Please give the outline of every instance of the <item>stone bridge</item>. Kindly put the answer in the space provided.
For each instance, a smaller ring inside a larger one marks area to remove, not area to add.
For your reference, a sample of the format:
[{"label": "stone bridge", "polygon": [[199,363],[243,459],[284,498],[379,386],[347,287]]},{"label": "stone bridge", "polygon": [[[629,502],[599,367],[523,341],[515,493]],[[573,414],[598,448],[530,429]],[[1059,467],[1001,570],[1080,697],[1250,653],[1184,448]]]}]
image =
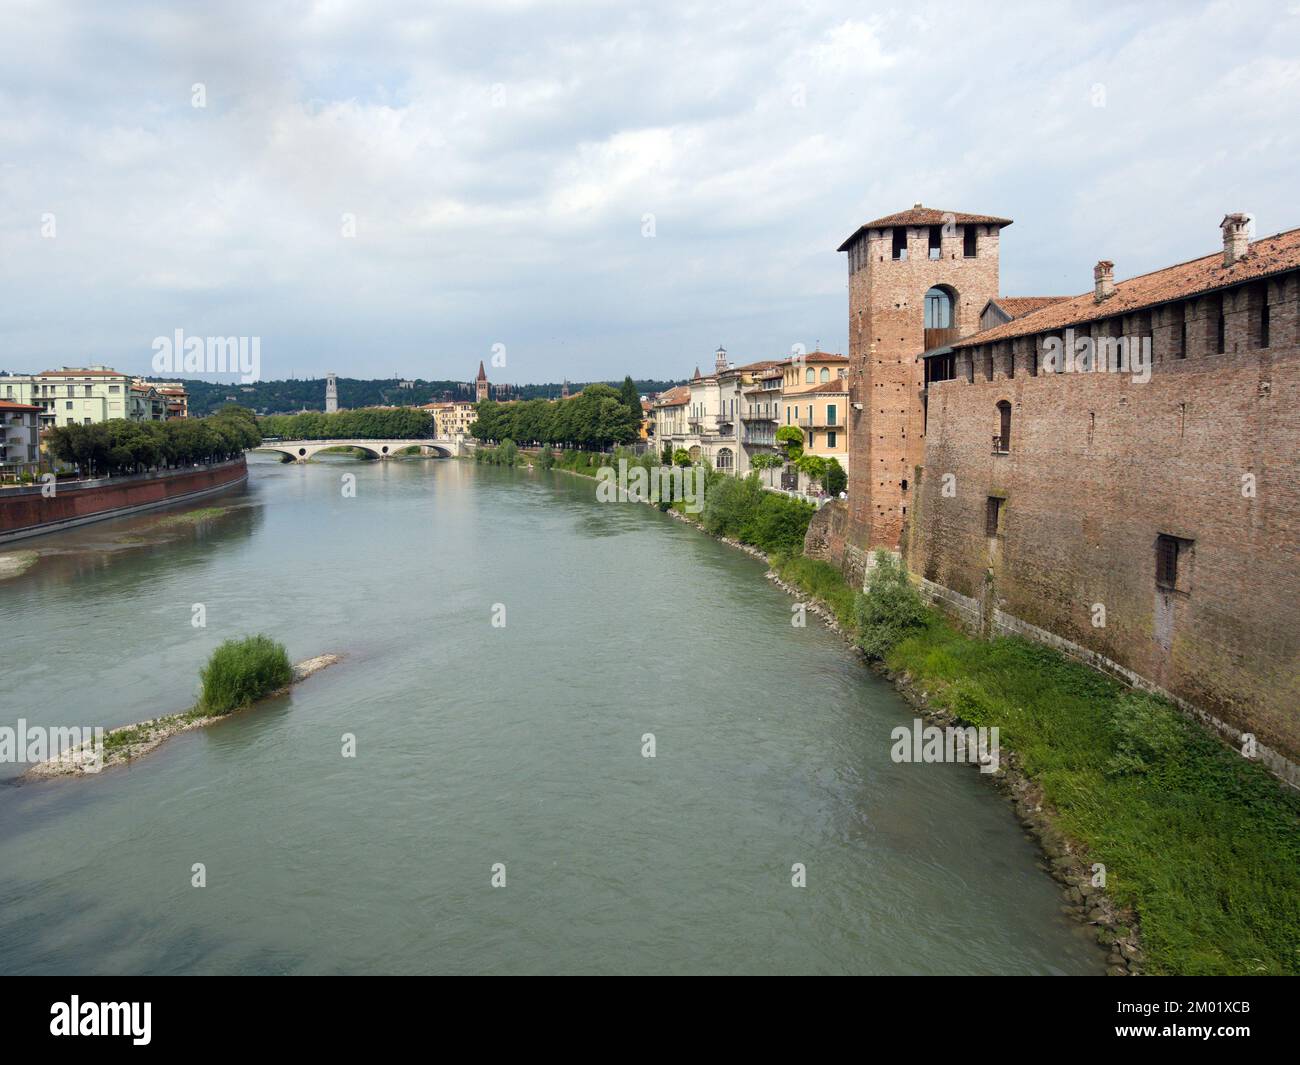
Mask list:
[{"label": "stone bridge", "polygon": [[252,450],[276,452],[298,462],[305,462],[321,451],[338,447],[351,447],[366,451],[379,459],[388,459],[412,447],[419,447],[421,455],[433,452],[443,457],[456,457],[468,450],[461,438],[381,439],[283,440],[275,438],[263,439],[262,445]]}]

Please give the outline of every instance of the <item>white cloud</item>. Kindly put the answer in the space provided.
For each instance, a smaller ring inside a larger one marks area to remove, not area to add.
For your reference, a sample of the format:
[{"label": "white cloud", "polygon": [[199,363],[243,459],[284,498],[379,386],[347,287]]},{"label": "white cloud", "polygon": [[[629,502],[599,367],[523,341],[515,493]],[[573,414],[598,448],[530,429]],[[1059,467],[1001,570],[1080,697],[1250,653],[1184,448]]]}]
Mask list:
[{"label": "white cloud", "polygon": [[[39,368],[92,355],[135,371],[147,367],[149,337],[173,330],[263,336],[270,372],[325,370],[463,377],[496,340],[507,342],[521,379],[683,375],[722,341],[738,358],[765,357],[811,337],[836,350],[845,346],[844,264],[833,248],[864,219],[915,203],[1014,216],[1002,248],[1004,292],[1082,292],[1098,257],[1114,258],[1123,277],[1210,250],[1223,210],[1253,210],[1264,232],[1294,226],[1300,20],[1279,20],[1268,3],[1148,5],[926,5],[864,12],[861,3],[736,1],[632,10],[611,3],[290,3],[272,8],[250,2],[215,14],[152,3],[7,5],[0,17],[0,276],[8,296],[0,327],[4,368]],[[58,216],[57,239],[40,237],[42,213]],[[193,83],[206,85],[208,107],[189,106]],[[656,215],[656,237],[641,236],[643,214]],[[343,214],[356,216],[356,238],[341,235]],[[1106,107],[1092,107],[1093,85],[1105,85]]]}]

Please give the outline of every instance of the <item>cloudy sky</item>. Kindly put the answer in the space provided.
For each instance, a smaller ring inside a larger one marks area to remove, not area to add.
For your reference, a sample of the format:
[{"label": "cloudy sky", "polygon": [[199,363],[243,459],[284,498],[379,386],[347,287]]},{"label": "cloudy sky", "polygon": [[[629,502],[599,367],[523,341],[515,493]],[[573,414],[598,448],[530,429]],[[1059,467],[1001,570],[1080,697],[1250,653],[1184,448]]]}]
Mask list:
[{"label": "cloudy sky", "polygon": [[1002,241],[1004,294],[1073,294],[1091,287],[1091,265],[1106,257],[1121,278],[1214,250],[1225,211],[1252,211],[1260,235],[1300,226],[1300,2],[905,4],[711,0],[704,4],[267,2],[191,5],[4,0],[0,27],[0,369],[27,371],[97,362],[146,373],[157,335],[260,336],[263,378],[321,374],[466,378],[502,344],[507,366],[492,378],[522,381],[686,375],[722,342],[738,361],[783,355],[795,344],[846,350],[846,266],[834,247],[863,221],[916,203],[1014,218]]}]

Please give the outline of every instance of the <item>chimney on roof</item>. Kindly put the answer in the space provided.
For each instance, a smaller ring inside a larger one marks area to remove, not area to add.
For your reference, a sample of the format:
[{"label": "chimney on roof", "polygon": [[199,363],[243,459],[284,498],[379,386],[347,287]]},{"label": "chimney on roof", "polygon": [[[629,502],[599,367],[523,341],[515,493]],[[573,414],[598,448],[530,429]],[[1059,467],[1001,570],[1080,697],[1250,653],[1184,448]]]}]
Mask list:
[{"label": "chimney on roof", "polygon": [[1223,238],[1224,259],[1223,263],[1225,268],[1233,266],[1247,255],[1249,242],[1249,232],[1251,217],[1243,212],[1226,214],[1221,223]]},{"label": "chimney on roof", "polygon": [[914,209],[920,209],[922,208],[922,204],[921,202],[917,202],[915,203],[914,204]]},{"label": "chimney on roof", "polygon": [[1115,291],[1113,270],[1114,266],[1113,262],[1101,259],[1094,268],[1095,291],[1094,296],[1095,302],[1100,303],[1113,295]]}]

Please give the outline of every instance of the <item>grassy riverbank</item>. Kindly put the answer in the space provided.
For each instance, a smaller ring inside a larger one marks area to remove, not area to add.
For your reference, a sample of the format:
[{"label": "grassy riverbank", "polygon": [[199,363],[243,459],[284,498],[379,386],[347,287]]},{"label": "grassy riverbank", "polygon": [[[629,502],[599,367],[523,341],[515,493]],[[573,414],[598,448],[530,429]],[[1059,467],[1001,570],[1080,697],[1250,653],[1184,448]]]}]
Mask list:
[{"label": "grassy riverbank", "polygon": [[[885,666],[928,693],[928,702],[973,725],[999,726],[1002,744],[1017,753],[1022,770],[1039,786],[1060,830],[1086,848],[1087,861],[1106,865],[1108,895],[1139,914],[1147,972],[1159,974],[1300,974],[1300,797],[1162,700],[1135,692],[1049,649],[1019,638],[980,639],[969,636],[932,610],[925,610],[923,624],[890,643],[882,658]],[[826,603],[859,643],[872,644],[872,634],[863,630],[863,601],[830,565],[799,556],[773,560],[778,576]]]}]

